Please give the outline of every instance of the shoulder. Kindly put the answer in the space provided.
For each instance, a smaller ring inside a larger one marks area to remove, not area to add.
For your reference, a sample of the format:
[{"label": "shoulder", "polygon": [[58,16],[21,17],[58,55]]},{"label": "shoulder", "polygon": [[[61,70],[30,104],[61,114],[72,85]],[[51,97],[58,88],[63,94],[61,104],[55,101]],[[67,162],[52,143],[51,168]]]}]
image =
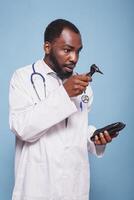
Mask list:
[{"label": "shoulder", "polygon": [[28,87],[30,80],[29,82],[30,78],[30,74],[32,73],[32,65],[28,65],[21,67],[14,71],[14,72],[11,78],[10,83],[10,88],[15,88],[13,89],[17,88],[21,90],[22,90],[22,88]]},{"label": "shoulder", "polygon": [[[29,81],[29,78],[33,72],[33,68],[32,67],[33,63],[19,68],[13,73],[12,79],[19,79],[17,78],[22,79],[28,79]],[[40,67],[41,63],[41,60],[37,60],[35,63],[35,65],[39,65]]]},{"label": "shoulder", "polygon": [[11,78],[10,85],[18,85],[18,86],[23,82],[30,77],[30,73],[32,72],[31,67],[33,65],[26,65],[26,66],[19,68],[15,71],[14,72]]},{"label": "shoulder", "polygon": [[19,68],[14,72],[13,76],[25,76],[27,73],[27,75],[31,73],[32,71],[32,64],[30,64]]},{"label": "shoulder", "polygon": [[[26,80],[24,81],[28,80],[28,82],[30,78],[32,73],[33,73],[33,70],[32,65],[34,64],[30,64],[25,66],[24,66],[17,69],[13,74],[11,80],[11,82],[21,81],[21,80],[23,81]],[[40,63],[40,61],[39,59],[36,63],[38,63],[36,64]]]},{"label": "shoulder", "polygon": [[17,69],[15,72],[20,74],[23,73],[27,73],[32,70],[31,67],[32,69],[32,64],[30,64],[25,66],[24,66]]}]

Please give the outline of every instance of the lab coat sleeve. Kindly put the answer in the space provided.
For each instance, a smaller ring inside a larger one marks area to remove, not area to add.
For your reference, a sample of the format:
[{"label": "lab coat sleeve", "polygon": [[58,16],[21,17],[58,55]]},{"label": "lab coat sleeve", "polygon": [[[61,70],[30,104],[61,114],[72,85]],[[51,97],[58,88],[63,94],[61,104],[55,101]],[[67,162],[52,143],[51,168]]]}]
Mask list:
[{"label": "lab coat sleeve", "polygon": [[16,71],[11,79],[9,97],[9,106],[10,110],[9,119],[10,128],[16,135],[21,140],[29,142],[35,142],[46,133],[48,129],[62,121],[77,111],[77,109],[74,103],[72,102],[62,84],[61,86],[60,86],[55,90],[44,100],[40,101],[36,104],[34,104],[29,94],[28,88],[27,87],[22,80],[23,80],[21,76],[20,72]]},{"label": "lab coat sleeve", "polygon": [[106,145],[95,145],[94,142],[90,141],[92,140],[90,139],[96,129],[94,126],[90,125],[88,129],[88,151],[93,154],[97,156],[98,157],[102,157],[105,150]]},{"label": "lab coat sleeve", "polygon": [[[107,145],[95,145],[94,142],[90,141],[92,140],[90,139],[96,129],[94,126],[90,125],[89,124],[88,131],[88,139],[87,137],[88,141],[88,145],[87,143],[88,147],[88,151],[93,154],[94,154],[98,157],[102,157],[103,154],[105,150],[105,146]],[[87,93],[88,91],[89,99],[90,99],[88,105],[88,110],[90,113],[92,103],[93,101],[93,92],[91,88],[92,87],[89,87]]]}]

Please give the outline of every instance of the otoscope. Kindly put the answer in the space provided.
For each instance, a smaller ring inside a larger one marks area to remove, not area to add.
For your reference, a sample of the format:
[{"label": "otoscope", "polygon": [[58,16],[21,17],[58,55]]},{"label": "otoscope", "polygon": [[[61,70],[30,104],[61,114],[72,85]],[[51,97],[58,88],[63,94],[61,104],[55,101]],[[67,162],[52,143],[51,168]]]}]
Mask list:
[{"label": "otoscope", "polygon": [[[93,77],[91,76],[96,72],[103,74],[100,70],[99,67],[98,67],[94,64],[92,64],[90,68],[90,72],[89,72],[85,75]],[[82,101],[84,103],[88,103],[89,101],[89,97],[85,92],[84,90],[82,97],[81,95],[81,98],[80,107],[82,111]]]},{"label": "otoscope", "polygon": [[95,73],[97,72],[101,74],[104,74],[100,71],[99,67],[98,67],[94,64],[92,64],[90,68],[90,72],[89,72],[85,75],[89,76],[90,75],[91,76]]}]

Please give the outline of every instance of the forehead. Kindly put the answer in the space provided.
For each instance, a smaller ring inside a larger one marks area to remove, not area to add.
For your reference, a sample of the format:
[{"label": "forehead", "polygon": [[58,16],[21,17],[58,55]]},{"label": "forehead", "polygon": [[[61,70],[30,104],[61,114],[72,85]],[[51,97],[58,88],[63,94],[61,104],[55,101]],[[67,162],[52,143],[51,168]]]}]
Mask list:
[{"label": "forehead", "polygon": [[74,31],[68,29],[64,29],[61,34],[59,38],[56,38],[55,42],[56,44],[67,45],[78,48],[80,48],[82,45],[81,35],[79,33],[75,33]]}]

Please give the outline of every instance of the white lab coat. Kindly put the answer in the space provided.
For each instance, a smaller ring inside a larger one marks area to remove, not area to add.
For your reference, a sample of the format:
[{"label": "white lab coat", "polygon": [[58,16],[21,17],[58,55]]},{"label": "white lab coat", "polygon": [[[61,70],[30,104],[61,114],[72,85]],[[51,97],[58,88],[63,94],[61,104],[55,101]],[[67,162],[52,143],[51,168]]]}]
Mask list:
[{"label": "white lab coat", "polygon": [[[10,99],[10,128],[15,133],[16,137],[15,173],[15,183],[12,200],[88,200],[89,196],[89,186],[90,176],[89,171],[88,150],[93,153],[100,155],[104,152],[104,146],[100,146],[96,149],[95,145],[89,140],[95,129],[92,125],[88,127],[88,111],[91,105],[93,97],[90,85],[87,90],[90,100],[88,104],[83,104],[82,111],[80,108],[80,96],[72,98],[69,97],[64,88],[60,79],[53,76],[54,72],[45,64],[43,60],[38,60],[35,65],[35,70],[43,75],[46,81],[46,99],[44,96],[44,91],[42,79],[38,76],[34,76],[34,81],[41,100],[39,101],[31,83],[30,78],[32,72],[32,67],[31,65],[18,69],[14,74],[11,80],[9,97]],[[65,119],[68,118],[68,124],[66,128],[65,124]]]}]

